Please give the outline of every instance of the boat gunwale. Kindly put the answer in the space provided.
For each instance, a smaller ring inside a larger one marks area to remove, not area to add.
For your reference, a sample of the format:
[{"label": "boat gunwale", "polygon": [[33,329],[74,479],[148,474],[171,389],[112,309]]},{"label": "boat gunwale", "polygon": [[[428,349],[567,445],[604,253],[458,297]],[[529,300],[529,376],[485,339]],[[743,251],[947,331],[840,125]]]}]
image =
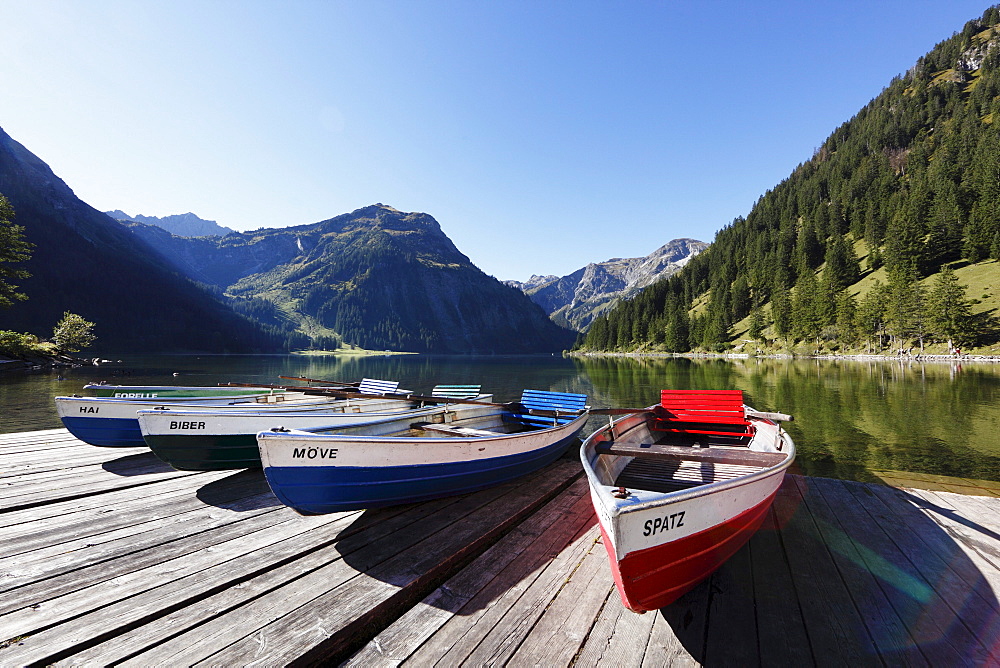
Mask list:
[{"label": "boat gunwale", "polygon": [[[305,431],[276,432],[272,431],[259,432],[257,436],[259,444],[262,440],[287,439],[321,439],[325,441],[344,443],[366,443],[377,444],[386,442],[405,445],[424,445],[430,443],[442,443],[455,445],[467,443],[477,443],[508,440],[528,436],[566,431],[589,418],[589,410],[585,410],[570,422],[559,425],[526,431],[510,433],[498,433],[494,436],[480,435],[433,436],[394,436],[390,435],[372,436],[341,434],[321,434]],[[503,411],[495,415],[509,414],[509,412]],[[577,428],[582,429],[582,424]]]},{"label": "boat gunwale", "polygon": [[643,424],[653,407],[645,411],[634,414],[594,431],[584,442],[581,447],[581,459],[592,493],[599,499],[611,518],[686,501],[711,494],[741,487],[786,471],[794,461],[796,452],[794,442],[785,430],[776,422],[766,419],[761,421],[774,425],[777,437],[785,443],[788,449],[780,451],[787,455],[784,460],[772,466],[750,473],[726,480],[717,481],[671,492],[656,492],[634,488],[657,496],[651,499],[625,504],[628,499],[619,499],[613,496],[613,491],[617,486],[606,484],[600,480],[591,463],[592,458],[595,462],[597,457],[623,457],[629,455],[617,455],[597,454],[595,450],[598,436],[605,434],[614,427],[624,422],[636,420],[636,424],[627,427],[626,432]]},{"label": "boat gunwale", "polygon": [[[308,428],[312,430],[354,428],[396,421],[406,418],[415,418],[435,415],[448,412],[446,407],[427,407],[416,409],[402,409],[397,412],[366,412],[334,414],[337,418],[343,415],[355,417],[359,420],[346,423],[324,425]],[[299,417],[331,417],[323,415],[315,415],[308,413],[263,413],[239,412],[218,414],[204,411],[174,411],[140,410],[136,412],[141,427],[146,426],[142,418],[152,415],[161,416],[168,414],[172,416],[209,416],[227,418],[268,418],[283,419]],[[143,429],[143,434],[157,437],[167,435],[185,436],[189,434],[166,434],[158,432],[148,434]],[[289,432],[269,432],[253,432],[257,434],[264,433],[296,434],[303,430],[289,430]],[[208,434],[212,436],[225,435],[249,435],[251,432],[241,432],[237,434],[227,432],[223,434]],[[313,434],[318,437],[325,434]]]}]

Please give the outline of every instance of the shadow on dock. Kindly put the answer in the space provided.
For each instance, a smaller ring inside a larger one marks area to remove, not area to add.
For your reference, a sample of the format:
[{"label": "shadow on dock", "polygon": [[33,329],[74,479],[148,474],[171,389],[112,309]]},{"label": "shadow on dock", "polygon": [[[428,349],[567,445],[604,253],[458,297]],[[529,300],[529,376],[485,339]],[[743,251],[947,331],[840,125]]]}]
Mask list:
[{"label": "shadow on dock", "polygon": [[[975,560],[978,554],[970,545],[990,551],[1000,535],[960,512],[935,505],[904,490],[796,477],[787,479],[766,522],[746,547],[705,582],[659,613],[685,650],[702,666],[727,665],[742,656],[760,656],[762,664],[781,663],[792,656],[819,664],[834,656],[843,665],[869,665],[880,661],[890,665],[988,665],[1000,649],[1000,604]],[[940,525],[919,508],[946,517],[948,524]]]},{"label": "shadow on dock", "polygon": [[243,470],[201,486],[196,492],[197,498],[205,504],[237,512],[243,512],[283,506],[271,491],[262,470]]},{"label": "shadow on dock", "polygon": [[133,476],[172,472],[176,471],[170,465],[156,457],[151,451],[146,453],[134,454],[121,457],[103,463],[102,468],[110,473],[121,476]]}]

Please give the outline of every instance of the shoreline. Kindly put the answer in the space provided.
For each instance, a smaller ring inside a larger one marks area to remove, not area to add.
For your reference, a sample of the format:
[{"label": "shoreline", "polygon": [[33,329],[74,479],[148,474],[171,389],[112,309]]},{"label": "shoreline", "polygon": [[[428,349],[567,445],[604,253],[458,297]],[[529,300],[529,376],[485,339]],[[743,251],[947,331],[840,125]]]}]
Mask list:
[{"label": "shoreline", "polygon": [[571,357],[610,357],[704,359],[777,359],[800,360],[845,361],[881,361],[953,363],[981,362],[986,363],[1000,363],[1000,354],[993,355],[963,354],[959,356],[951,354],[896,355],[886,354],[839,354],[835,353],[821,354],[774,353],[770,354],[732,353],[664,353],[642,352],[566,352],[565,355]]}]

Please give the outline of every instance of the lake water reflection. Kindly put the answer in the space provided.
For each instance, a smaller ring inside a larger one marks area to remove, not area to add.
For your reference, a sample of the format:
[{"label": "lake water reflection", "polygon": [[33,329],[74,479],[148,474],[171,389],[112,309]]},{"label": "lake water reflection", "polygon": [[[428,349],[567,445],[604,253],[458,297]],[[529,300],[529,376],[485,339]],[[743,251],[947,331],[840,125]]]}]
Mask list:
[{"label": "lake water reflection", "polygon": [[[400,380],[401,386],[425,393],[436,383],[480,384],[502,401],[516,399],[524,388],[587,393],[594,407],[640,407],[657,401],[659,389],[741,389],[754,408],[793,414],[796,420],[786,426],[799,448],[798,468],[803,474],[866,481],[876,480],[875,471],[888,470],[1000,481],[1000,367],[986,364],[749,359],[743,360],[647,358],[478,357],[400,356],[368,357],[314,357],[290,356],[152,356],[124,358],[121,363],[57,371],[0,374],[0,433],[61,427],[51,398],[77,392],[85,382],[105,380],[122,384],[212,385],[227,381],[277,384],[281,375],[352,381],[364,377]],[[594,425],[605,418],[591,418]]]}]

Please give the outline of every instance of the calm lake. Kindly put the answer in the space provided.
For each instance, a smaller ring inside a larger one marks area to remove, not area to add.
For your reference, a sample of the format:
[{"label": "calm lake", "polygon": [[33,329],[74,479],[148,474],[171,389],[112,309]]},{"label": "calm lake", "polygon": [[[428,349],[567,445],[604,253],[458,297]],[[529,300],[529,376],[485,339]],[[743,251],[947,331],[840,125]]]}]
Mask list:
[{"label": "calm lake", "polygon": [[[518,399],[523,388],[586,393],[593,407],[642,407],[658,402],[659,389],[741,389],[754,409],[794,414],[795,421],[785,425],[798,447],[797,469],[803,474],[871,482],[880,478],[875,472],[892,471],[1000,481],[1000,365],[942,363],[779,360],[746,360],[647,358],[616,358],[401,356],[368,357],[248,356],[127,356],[119,362],[75,369],[0,374],[0,433],[62,427],[51,398],[80,392],[83,383],[104,380],[117,384],[210,385],[222,382],[282,383],[280,375],[351,381],[367,377],[401,381],[400,387],[426,393],[436,384],[480,384],[499,401]],[[606,419],[593,417],[591,427]]]}]

